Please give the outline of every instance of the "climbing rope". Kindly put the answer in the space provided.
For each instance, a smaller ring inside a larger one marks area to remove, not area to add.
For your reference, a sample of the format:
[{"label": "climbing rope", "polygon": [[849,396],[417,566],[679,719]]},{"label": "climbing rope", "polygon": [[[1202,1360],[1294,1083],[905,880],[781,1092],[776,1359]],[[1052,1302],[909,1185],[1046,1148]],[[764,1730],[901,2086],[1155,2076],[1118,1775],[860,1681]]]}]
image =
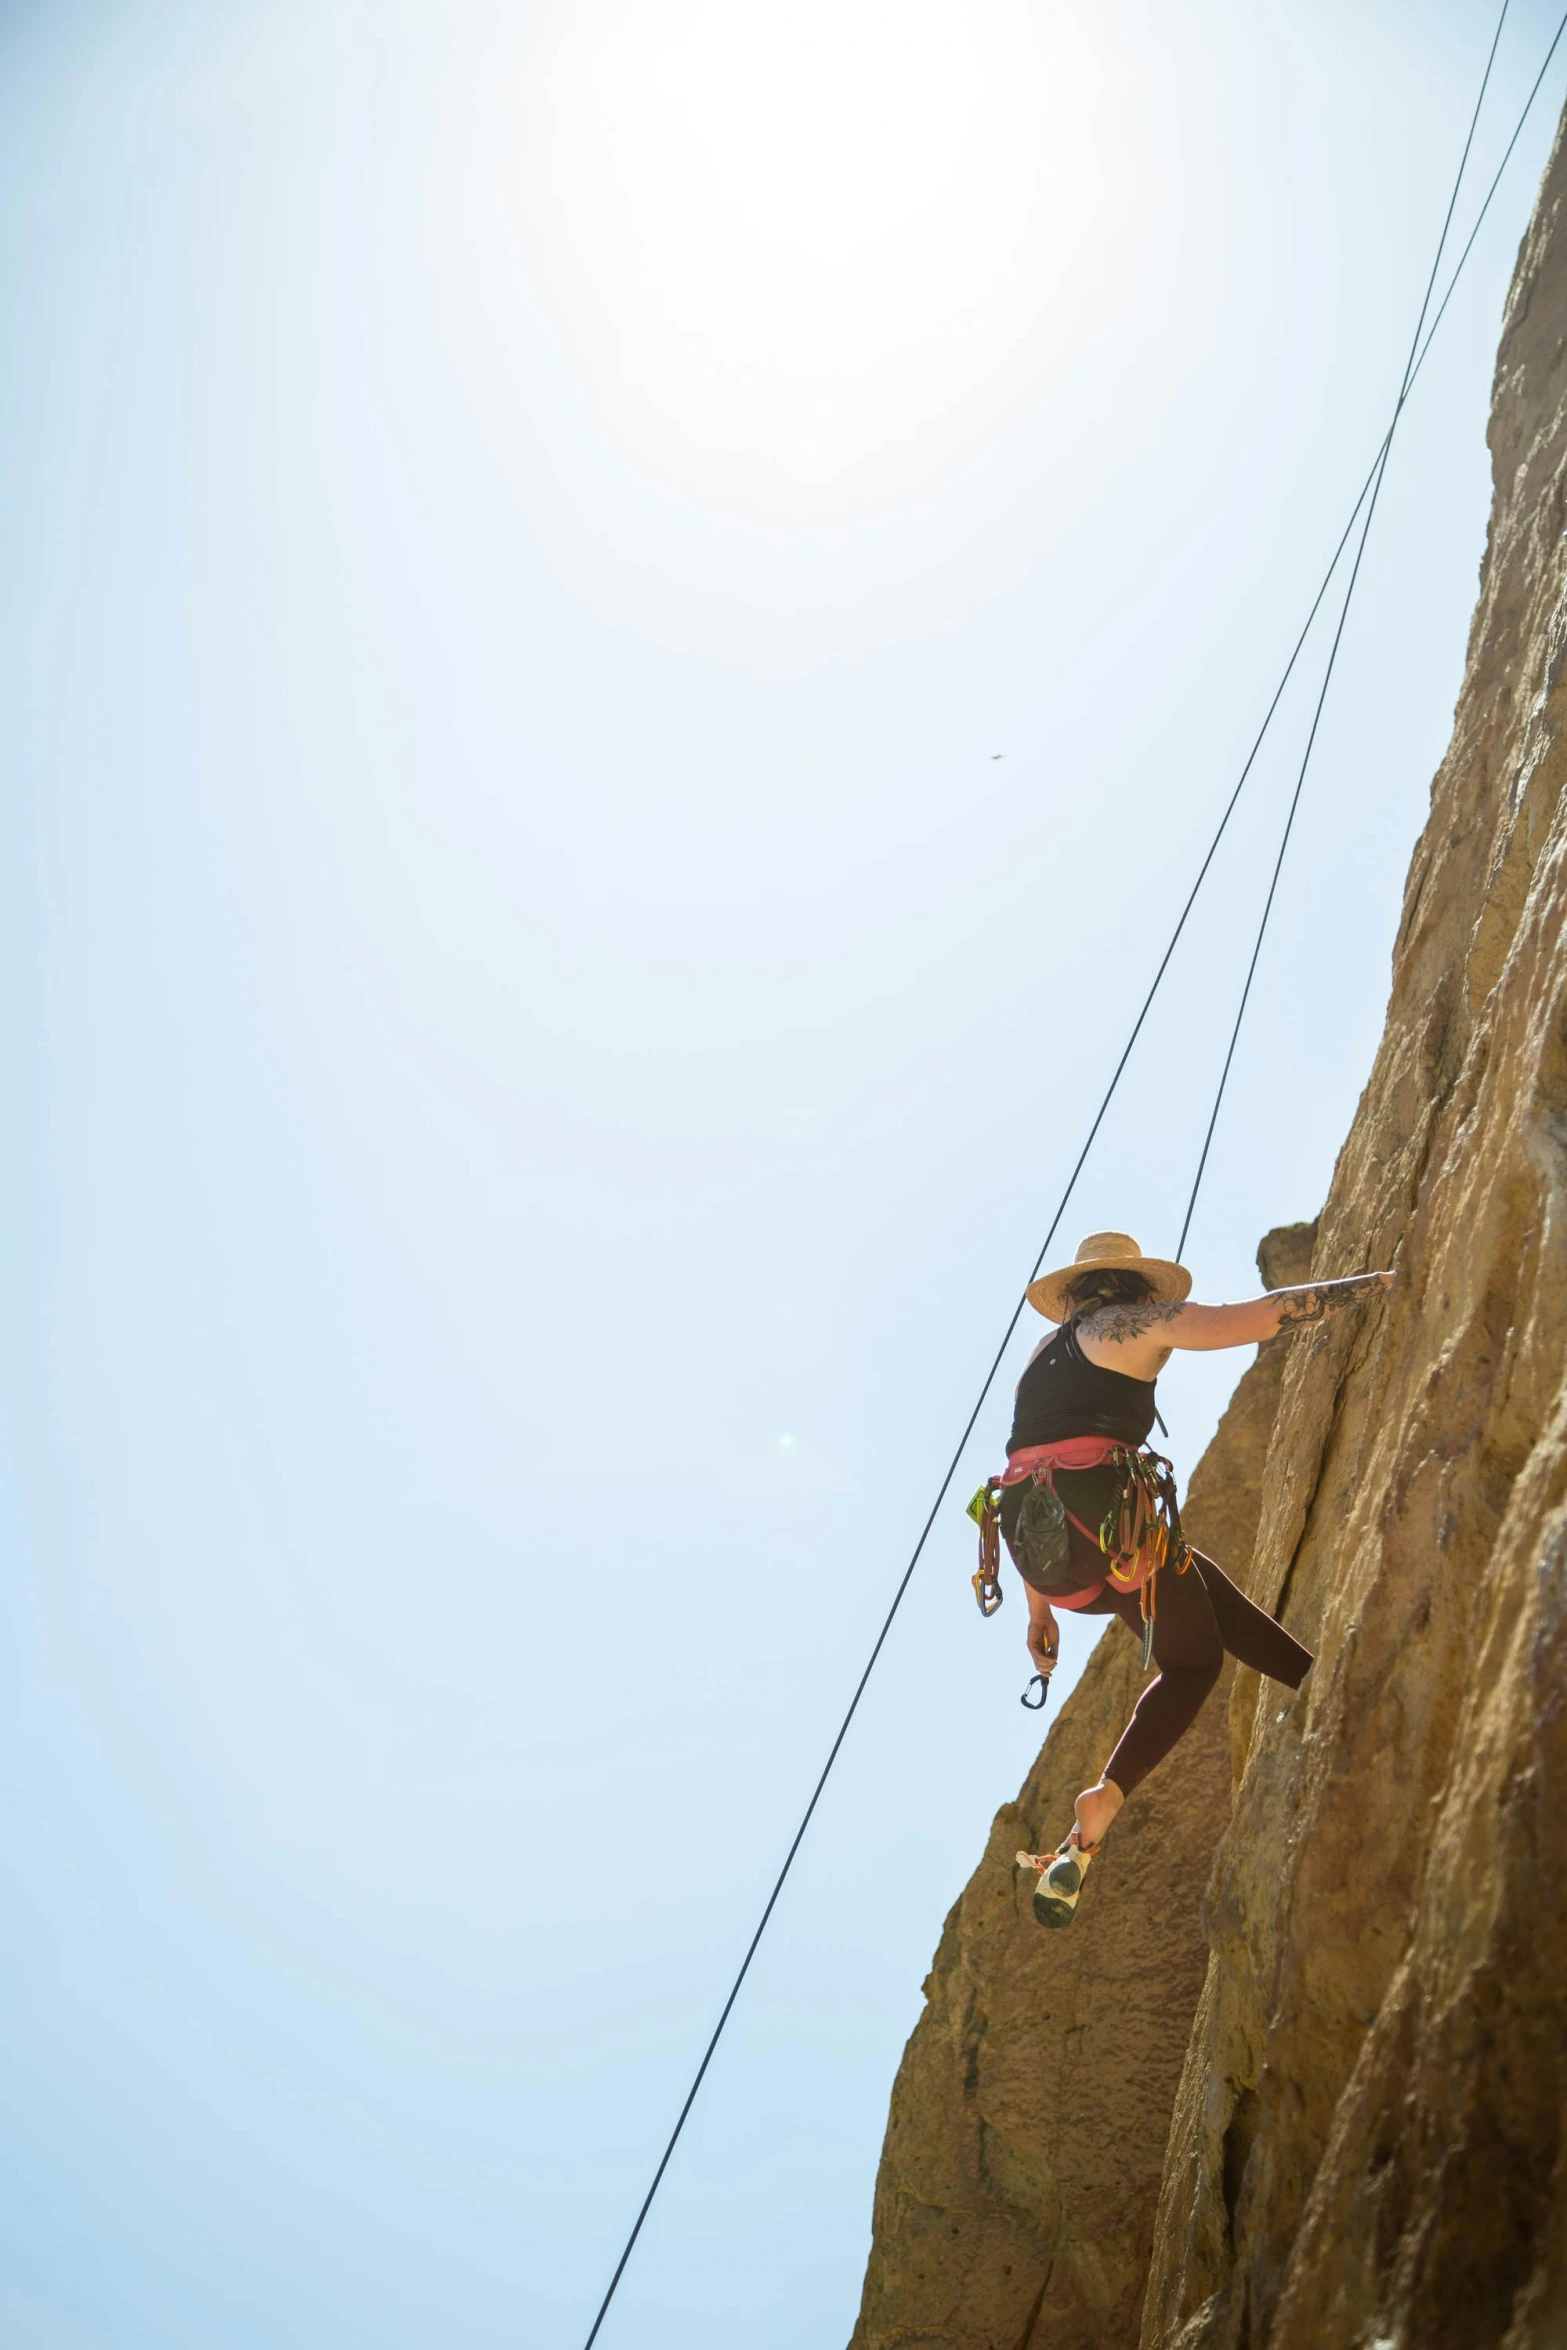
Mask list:
[{"label": "climbing rope", "polygon": [[[1397,427],[1424,354],[1422,339],[1458,197],[1510,4],[1503,2],[1406,362],[1393,415],[1361,497],[1365,513],[1299,769],[1291,797],[1174,1256],[1182,1259],[1298,810]],[[1482,219],[1528,113],[1527,105],[1481,209]],[[1565,15],[1530,94],[1531,105],[1567,23]],[[1480,225],[1477,219],[1441,306],[1444,311]]]},{"label": "climbing rope", "polygon": [[[1510,0],[1504,1],[1451,196],[1416,335],[1392,421],[1335,549],[1247,758],[1222,814],[1051,1219],[1028,1281],[1038,1277],[1261,747],[1363,507],[1366,513],[1312,729],[1315,734],[1398,417],[1415,381],[1567,25],[1564,13],[1424,342],[1421,334]],[[593,2349],[705,2077],[925,1547],[1027,1303],[1025,1283],[956,1445],[726,1998],[583,2345]],[[1187,1215],[1189,1224],[1229,1070],[1312,746],[1308,743],[1252,959]]]}]

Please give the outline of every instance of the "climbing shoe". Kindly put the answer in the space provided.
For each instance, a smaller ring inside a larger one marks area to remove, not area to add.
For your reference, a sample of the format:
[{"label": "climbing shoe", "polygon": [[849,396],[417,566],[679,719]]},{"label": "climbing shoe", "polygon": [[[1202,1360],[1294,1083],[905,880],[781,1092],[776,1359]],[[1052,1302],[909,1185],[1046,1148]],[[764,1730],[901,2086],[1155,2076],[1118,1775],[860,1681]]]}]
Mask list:
[{"label": "climbing shoe", "polygon": [[1063,1928],[1071,1923],[1088,1867],[1101,1849],[1100,1845],[1081,1846],[1075,1826],[1063,1846],[1053,1854],[1033,1855],[1020,1852],[1016,1855],[1017,1864],[1040,1872],[1031,1902],[1035,1920],[1044,1927]]}]

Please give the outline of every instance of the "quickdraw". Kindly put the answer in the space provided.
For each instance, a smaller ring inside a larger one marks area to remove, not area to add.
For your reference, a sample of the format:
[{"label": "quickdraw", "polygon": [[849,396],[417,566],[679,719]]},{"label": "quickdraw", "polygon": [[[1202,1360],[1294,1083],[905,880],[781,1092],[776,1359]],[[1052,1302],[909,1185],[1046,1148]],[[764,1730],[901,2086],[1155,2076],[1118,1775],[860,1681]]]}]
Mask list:
[{"label": "quickdraw", "polygon": [[[1184,1574],[1194,1554],[1182,1531],[1173,1464],[1151,1449],[1115,1444],[1106,1456],[1117,1472],[1117,1488],[1099,1526],[1093,1529],[1066,1508],[1067,1519],[1106,1556],[1108,1583],[1119,1593],[1141,1592],[1144,1671],[1150,1666],[1157,1609],[1157,1576],[1166,1566]],[[979,1529],[979,1566],[971,1582],[982,1616],[994,1615],[1003,1602],[1000,1574],[1000,1480],[992,1478],[975,1493],[966,1510]],[[1054,1469],[1047,1461],[1032,1471],[1034,1480],[1056,1491]]]},{"label": "quickdraw", "polygon": [[988,1618],[1000,1609],[1004,1596],[1000,1580],[1000,1552],[999,1485],[993,1480],[980,1488],[968,1504],[966,1512],[979,1527],[979,1567],[971,1580],[981,1615]]},{"label": "quickdraw", "polygon": [[1118,1491],[1099,1529],[1098,1544],[1109,1560],[1108,1581],[1120,1593],[1141,1588],[1140,1609],[1143,1627],[1143,1671],[1151,1664],[1157,1605],[1157,1576],[1166,1565],[1184,1574],[1194,1553],[1183,1535],[1172,1462],[1148,1449],[1119,1448],[1112,1457],[1120,1478]]}]

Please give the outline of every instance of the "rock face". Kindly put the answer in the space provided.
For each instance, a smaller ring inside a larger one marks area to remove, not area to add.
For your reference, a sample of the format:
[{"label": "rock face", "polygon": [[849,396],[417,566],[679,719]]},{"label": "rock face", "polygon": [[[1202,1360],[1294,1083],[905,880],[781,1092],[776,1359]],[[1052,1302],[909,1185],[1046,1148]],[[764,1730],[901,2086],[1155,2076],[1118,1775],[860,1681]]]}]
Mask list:
[{"label": "rock face", "polygon": [[[1125,1807],[1114,1832],[1114,1901],[1086,1902],[1069,1935],[1042,1934],[1028,1911],[1034,1880],[1014,1868],[1015,1850],[1055,1843],[1071,1823],[1074,1794],[1098,1776],[1142,1685],[1138,1641],[1112,1624],[1060,1714],[1018,1799],[998,1813],[982,1863],[948,1920],[926,1990],[928,2002],[898,2074],[876,2196],[873,2249],[854,2350],[1016,2350],[1023,2344],[1134,2346],[1170,2109],[1206,1964],[1197,1899],[1231,1801],[1228,1672],[1180,1749],[1180,1764],[1157,1771]],[[1185,1519],[1193,1539],[1243,1582],[1261,1507],[1263,1467],[1290,1341],[1273,1341],[1245,1374],[1187,1492]],[[1306,1277],[1314,1226],[1293,1226],[1269,1236],[1258,1256],[1270,1286]]]},{"label": "rock face", "polygon": [[[1069,1936],[1038,1935],[1011,1884],[1011,1848],[1057,1834],[1133,1691],[1136,1650],[1111,1631],[949,1921],[893,2099],[858,2346],[870,2350],[1279,2350],[1560,2350],[1567,2341],[1567,151],[1559,138],[1509,297],[1494,394],[1494,509],[1455,731],[1407,884],[1385,1035],[1319,1225],[1312,1270],[1321,1277],[1392,1263],[1400,1279],[1388,1302],[1269,1350],[1245,1379],[1192,1492],[1193,1534],[1234,1568],[1249,1515],[1257,1531],[1249,1587],[1319,1653],[1301,1695],[1281,1704],[1239,1675],[1228,1724],[1239,1781],[1232,1812],[1218,1701],[1121,1817],[1110,1859]],[[1245,1505],[1224,1447],[1246,1455]]]},{"label": "rock face", "polygon": [[1394,1264],[1394,1298],[1357,1326],[1328,1325],[1289,1356],[1269,1460],[1254,1587],[1320,1655],[1296,1705],[1248,1709],[1244,1775],[1210,1888],[1210,1963],[1174,2112],[1143,2323],[1146,2350],[1322,2350],[1381,2342],[1406,2350],[1559,2350],[1567,2330],[1567,1298],[1567,150],[1560,137],[1511,288],[1490,431],[1497,491],[1456,727],[1406,889],[1385,1035],[1321,1219],[1316,1274]]}]

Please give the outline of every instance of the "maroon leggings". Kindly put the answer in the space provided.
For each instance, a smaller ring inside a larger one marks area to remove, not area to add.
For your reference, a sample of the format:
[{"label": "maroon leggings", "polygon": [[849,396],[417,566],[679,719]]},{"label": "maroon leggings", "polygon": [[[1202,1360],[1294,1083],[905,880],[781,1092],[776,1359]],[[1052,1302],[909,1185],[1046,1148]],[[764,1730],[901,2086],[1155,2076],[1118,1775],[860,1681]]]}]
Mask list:
[{"label": "maroon leggings", "polygon": [[[1160,1674],[1144,1691],[1103,1773],[1128,1797],[1189,1728],[1220,1675],[1224,1653],[1293,1689],[1299,1687],[1314,1658],[1272,1617],[1256,1605],[1205,1555],[1195,1552],[1185,1573],[1159,1573],[1152,1653]],[[1142,1640],[1140,1593],[1115,1593],[1107,1586],[1095,1600],[1073,1613],[1117,1615]]]}]

